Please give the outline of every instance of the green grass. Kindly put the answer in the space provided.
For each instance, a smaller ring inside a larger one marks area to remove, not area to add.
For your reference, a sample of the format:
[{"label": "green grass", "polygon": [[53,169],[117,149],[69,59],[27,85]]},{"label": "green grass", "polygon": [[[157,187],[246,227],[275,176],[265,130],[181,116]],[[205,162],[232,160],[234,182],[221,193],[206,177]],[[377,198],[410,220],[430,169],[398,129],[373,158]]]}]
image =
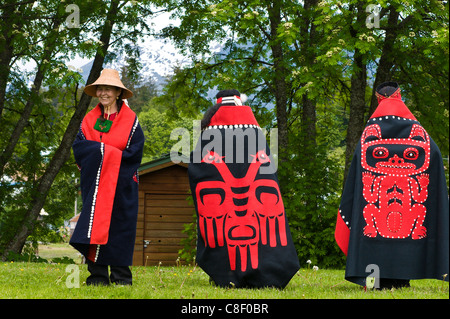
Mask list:
[{"label": "green grass", "polygon": [[28,263],[18,262],[0,262],[0,299],[16,298],[25,299],[41,298],[46,299],[66,299],[70,298],[85,299],[112,299],[116,298],[125,299],[229,299],[449,299],[449,283],[437,280],[419,280],[411,281],[411,288],[377,291],[364,291],[360,286],[344,281],[344,270],[323,270],[301,269],[293,278],[289,284],[284,290],[272,289],[227,289],[210,286],[208,277],[199,267],[187,266],[170,267],[144,266],[132,267],[134,281],[133,286],[122,286],[94,287],[85,285],[85,279],[88,275],[86,265],[74,265],[79,271],[80,288],[68,288],[66,282],[71,283],[72,271],[66,271],[67,264]]},{"label": "green grass", "polygon": [[53,258],[62,257],[67,257],[72,259],[78,263],[81,261],[81,257],[78,251],[71,246],[67,243],[54,243],[50,244],[45,244],[39,245],[38,252],[39,257],[49,260]]},{"label": "green grass", "polygon": [[[85,279],[89,275],[86,264],[80,264],[81,259],[77,251],[72,248],[67,244],[53,244],[39,246],[39,256],[48,260],[55,258],[68,257],[75,261],[75,265],[44,263],[0,262],[0,299],[33,299],[37,298],[50,299],[187,299],[339,299],[449,299],[449,283],[437,280],[417,280],[411,281],[411,287],[402,289],[375,291],[366,291],[361,287],[344,280],[344,271],[320,269],[316,271],[308,268],[306,264],[298,272],[284,290],[274,289],[229,289],[216,287],[209,284],[209,278],[201,268],[192,266],[161,267],[157,266],[132,266],[133,278],[133,286],[116,286],[100,287],[86,286]],[[73,267],[79,271],[79,288],[72,288],[74,274]]]}]

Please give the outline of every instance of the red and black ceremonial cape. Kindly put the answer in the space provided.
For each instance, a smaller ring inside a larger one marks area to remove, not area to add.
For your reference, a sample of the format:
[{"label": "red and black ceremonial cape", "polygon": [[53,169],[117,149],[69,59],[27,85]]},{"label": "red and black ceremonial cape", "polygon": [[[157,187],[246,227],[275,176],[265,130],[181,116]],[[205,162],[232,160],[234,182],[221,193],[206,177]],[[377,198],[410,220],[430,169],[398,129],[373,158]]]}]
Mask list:
[{"label": "red and black ceremonial cape", "polygon": [[102,112],[99,104],[86,115],[82,122],[79,132],[73,145],[73,150],[76,161],[81,173],[81,191],[83,203],[82,211],[71,239],[70,244],[78,250],[87,258],[99,264],[122,266],[131,265],[135,238],[138,204],[138,179],[137,170],[140,164],[143,152],[144,136],[136,115],[124,102],[114,120],[108,133],[102,133],[94,128],[95,124]]},{"label": "red and black ceremonial cape", "polygon": [[211,119],[208,126],[202,133],[195,150],[191,154],[191,159],[188,169],[190,185],[198,217],[197,262],[218,286],[251,287],[285,287],[299,268],[298,258],[293,244],[276,174],[276,169],[265,138],[249,106],[222,105]]},{"label": "red and black ceremonial cape", "polygon": [[345,279],[364,286],[365,280],[377,266],[379,271],[379,278],[404,280],[428,278],[443,279],[443,275],[449,273],[449,209],[448,194],[441,155],[438,147],[400,98],[388,98],[382,100],[367,124],[356,148],[342,196],[337,221],[335,236],[338,245],[347,256]]}]

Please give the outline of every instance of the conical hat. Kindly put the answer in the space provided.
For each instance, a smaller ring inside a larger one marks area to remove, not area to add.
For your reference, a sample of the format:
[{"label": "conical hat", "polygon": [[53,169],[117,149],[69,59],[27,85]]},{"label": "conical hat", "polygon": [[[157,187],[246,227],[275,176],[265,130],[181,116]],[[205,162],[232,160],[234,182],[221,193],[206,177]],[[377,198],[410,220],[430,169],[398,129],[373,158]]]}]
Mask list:
[{"label": "conical hat", "polygon": [[91,96],[96,97],[96,91],[98,85],[105,85],[114,86],[123,89],[122,95],[122,99],[127,99],[133,96],[133,93],[128,89],[124,85],[120,79],[119,74],[117,70],[109,69],[103,69],[99,78],[93,83],[85,87],[84,90],[85,93]]}]

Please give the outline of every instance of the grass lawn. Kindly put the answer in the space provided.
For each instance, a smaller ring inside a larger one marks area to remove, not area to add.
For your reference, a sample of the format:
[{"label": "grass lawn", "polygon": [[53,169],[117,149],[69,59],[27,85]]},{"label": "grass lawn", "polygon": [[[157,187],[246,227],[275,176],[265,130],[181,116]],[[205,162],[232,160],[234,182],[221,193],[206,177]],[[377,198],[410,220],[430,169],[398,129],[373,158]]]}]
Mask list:
[{"label": "grass lawn", "polygon": [[38,251],[38,255],[42,258],[49,260],[53,258],[60,257],[67,257],[72,259],[78,263],[81,261],[81,257],[78,251],[71,246],[67,243],[53,243],[51,244],[45,244],[39,245]]},{"label": "grass lawn", "polygon": [[[85,285],[85,279],[88,275],[87,266],[83,264],[68,265],[64,264],[9,262],[0,262],[0,299],[16,298],[25,299],[41,298],[46,299],[152,299],[303,299],[449,299],[449,283],[437,280],[417,280],[411,281],[411,287],[402,289],[375,291],[365,291],[359,286],[344,280],[344,270],[327,270],[323,269],[315,270],[303,268],[294,276],[289,284],[284,290],[272,289],[228,289],[211,286],[208,277],[199,267],[189,266],[160,267],[156,266],[136,266],[132,267],[134,281],[132,286],[122,286],[94,287]],[[47,258],[70,256],[75,260],[79,258],[76,252],[66,245],[53,246],[39,248],[40,257]],[[79,283],[79,288],[73,287],[75,283]]]},{"label": "grass lawn", "polygon": [[[86,265],[72,265],[68,269],[66,264],[27,263],[19,262],[1,262],[0,267],[0,298],[16,298],[27,299],[31,298],[58,299],[75,298],[104,299],[113,298],[136,299],[244,299],[370,299],[378,298],[387,299],[449,299],[449,283],[436,280],[421,280],[411,281],[411,288],[377,291],[365,291],[359,286],[346,282],[343,278],[344,272],[340,270],[321,270],[301,269],[293,278],[290,283],[284,290],[272,289],[228,289],[220,288],[209,285],[208,277],[200,268],[191,266],[165,267],[152,266],[148,267],[138,266],[132,267],[134,279],[133,286],[120,286],[98,287],[86,286],[84,282],[88,274]],[[79,288],[73,288],[75,269],[79,271]]]}]

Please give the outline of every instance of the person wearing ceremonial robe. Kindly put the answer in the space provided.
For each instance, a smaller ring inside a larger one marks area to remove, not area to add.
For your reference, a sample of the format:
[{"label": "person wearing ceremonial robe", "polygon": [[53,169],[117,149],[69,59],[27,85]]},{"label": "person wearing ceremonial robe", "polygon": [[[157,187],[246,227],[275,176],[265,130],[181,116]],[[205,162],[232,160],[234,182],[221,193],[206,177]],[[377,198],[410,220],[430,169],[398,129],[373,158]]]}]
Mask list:
[{"label": "person wearing ceremonial robe", "polygon": [[[131,265],[135,240],[138,206],[138,174],[137,170],[140,165],[143,153],[144,135],[136,115],[124,101],[134,94],[121,83],[118,71],[105,68],[98,79],[93,84],[85,86],[84,93],[99,99],[99,103],[84,117],[73,145],[74,156],[80,171],[80,182],[83,205],[80,216],[70,242],[72,246],[85,256],[90,275],[86,280],[87,284],[102,284],[107,285],[111,282],[117,284],[132,285]],[[112,273],[108,272],[108,265]]]},{"label": "person wearing ceremonial robe", "polygon": [[395,82],[386,82],[377,87],[376,92],[379,104],[367,123],[355,151],[341,199],[335,233],[337,244],[347,257],[345,279],[365,287],[386,288],[410,287],[410,280],[428,278],[448,281],[449,265],[449,210],[448,193],[441,154],[436,144],[402,100],[399,85]]},{"label": "person wearing ceremonial robe", "polygon": [[275,163],[263,133],[250,107],[242,104],[241,96],[238,90],[222,90],[216,95],[217,103],[206,112],[201,124],[202,132],[196,148],[192,153],[188,171],[191,189],[197,213],[198,236],[196,261],[215,284],[221,287],[252,288],[274,287],[283,289],[299,269],[298,257],[293,243],[278,182]]}]

